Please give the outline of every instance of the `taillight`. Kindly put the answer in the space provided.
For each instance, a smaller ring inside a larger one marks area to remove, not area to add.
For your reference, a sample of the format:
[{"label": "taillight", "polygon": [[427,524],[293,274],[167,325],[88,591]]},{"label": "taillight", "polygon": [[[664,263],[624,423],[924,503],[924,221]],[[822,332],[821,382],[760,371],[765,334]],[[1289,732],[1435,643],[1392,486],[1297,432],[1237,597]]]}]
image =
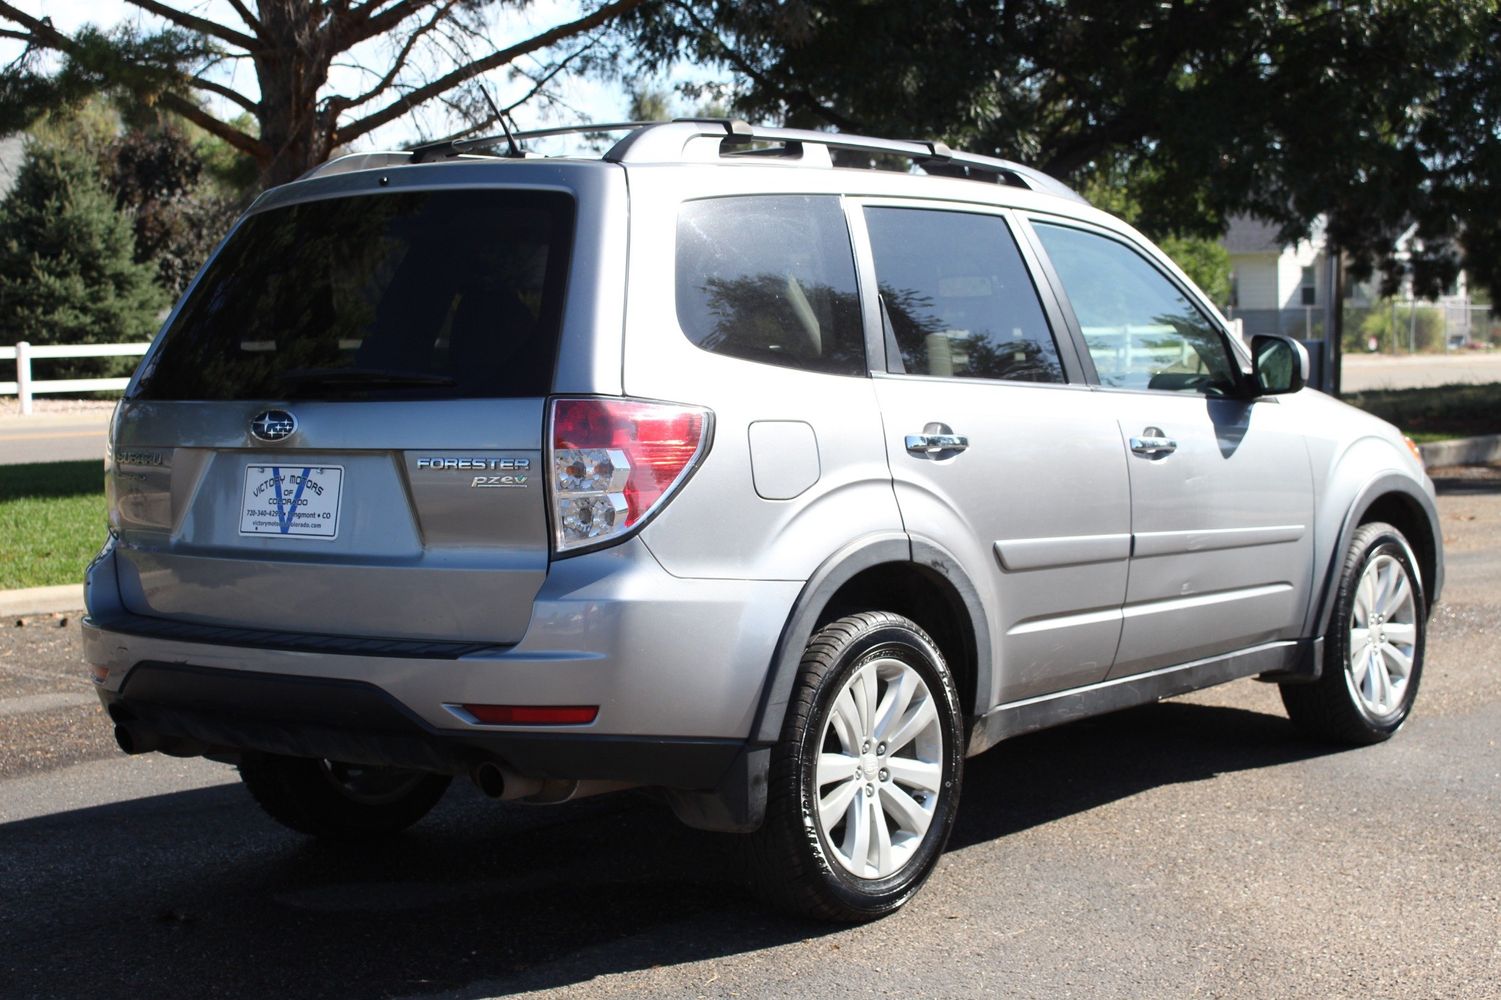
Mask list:
[{"label": "taillight", "polygon": [[607,543],[622,537],[657,510],[693,468],[705,448],[709,427],[709,411],[699,407],[633,400],[589,398],[555,400],[552,405],[550,465],[556,551],[562,552]]}]

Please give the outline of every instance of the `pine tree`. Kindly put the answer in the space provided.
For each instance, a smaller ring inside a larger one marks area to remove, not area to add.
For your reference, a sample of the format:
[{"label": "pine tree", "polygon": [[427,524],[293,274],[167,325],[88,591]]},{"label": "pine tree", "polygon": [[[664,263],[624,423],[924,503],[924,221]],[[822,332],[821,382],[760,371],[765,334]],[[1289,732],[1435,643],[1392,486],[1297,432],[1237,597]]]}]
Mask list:
[{"label": "pine tree", "polygon": [[[105,190],[95,159],[82,151],[30,141],[14,186],[0,207],[0,341],[53,345],[149,341],[157,327],[161,310],[168,304],[166,294],[155,284],[152,264],[135,262],[131,220],[116,208],[114,198]],[[121,367],[116,359],[56,364],[48,368],[47,377],[96,374]]]}]

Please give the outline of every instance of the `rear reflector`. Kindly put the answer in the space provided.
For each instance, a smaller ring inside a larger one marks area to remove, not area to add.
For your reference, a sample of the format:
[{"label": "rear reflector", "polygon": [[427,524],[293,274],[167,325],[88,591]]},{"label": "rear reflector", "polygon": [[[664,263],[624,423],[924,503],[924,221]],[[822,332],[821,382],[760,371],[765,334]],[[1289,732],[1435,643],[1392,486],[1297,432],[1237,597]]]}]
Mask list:
[{"label": "rear reflector", "polygon": [[465,704],[461,707],[480,724],[495,725],[577,725],[590,724],[597,718],[598,706],[522,706]]},{"label": "rear reflector", "polygon": [[617,541],[664,504],[676,487],[683,482],[703,453],[709,429],[709,411],[697,407],[626,399],[555,399],[551,416],[551,481],[556,551],[561,552]]}]

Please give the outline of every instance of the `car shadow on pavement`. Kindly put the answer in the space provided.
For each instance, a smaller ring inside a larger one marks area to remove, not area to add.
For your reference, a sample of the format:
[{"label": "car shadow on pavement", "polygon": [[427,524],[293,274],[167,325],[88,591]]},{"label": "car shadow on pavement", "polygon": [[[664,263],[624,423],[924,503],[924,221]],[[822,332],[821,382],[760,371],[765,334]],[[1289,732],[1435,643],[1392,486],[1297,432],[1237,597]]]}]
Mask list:
[{"label": "car shadow on pavement", "polygon": [[[253,997],[494,996],[567,985],[605,975],[713,959],[816,937],[838,928],[788,919],[761,907],[743,888],[734,838],[689,830],[644,795],[614,795],[546,809],[496,805],[457,782],[437,811],[407,834],[384,844],[336,847],[313,844],[270,823],[240,787],[224,785],[55,814],[0,826],[0,992],[8,997],[100,995]],[[1285,720],[1235,709],[1169,702],[1017,739],[971,762],[953,847],[967,846],[1065,817],[1155,786],[1303,759],[1325,751],[1296,739]]]},{"label": "car shadow on pavement", "polygon": [[1210,779],[1225,773],[1280,765],[1339,752],[1339,748],[1313,742],[1299,736],[1285,717],[1237,708],[1168,701],[1080,721],[1008,741],[967,762],[963,797],[950,848],[957,848],[1009,835],[1165,785]]}]

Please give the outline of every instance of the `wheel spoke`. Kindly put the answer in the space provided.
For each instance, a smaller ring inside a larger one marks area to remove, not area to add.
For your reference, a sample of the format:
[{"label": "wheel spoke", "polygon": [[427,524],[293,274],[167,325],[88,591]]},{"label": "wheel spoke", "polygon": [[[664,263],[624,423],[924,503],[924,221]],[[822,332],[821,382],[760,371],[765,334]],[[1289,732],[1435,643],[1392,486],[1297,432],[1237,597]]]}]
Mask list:
[{"label": "wheel spoke", "polygon": [[901,831],[920,837],[926,830],[930,821],[930,814],[903,789],[890,783],[881,785],[880,792],[885,812],[894,820]]},{"label": "wheel spoke", "polygon": [[930,697],[924,697],[908,714],[899,727],[887,741],[888,753],[894,754],[905,747],[929,726],[937,723],[937,711]]},{"label": "wheel spoke", "polygon": [[1348,649],[1353,652],[1362,649],[1368,644],[1370,633],[1369,628],[1363,627],[1355,627],[1350,630]]},{"label": "wheel spoke", "polygon": [[1369,674],[1371,662],[1369,645],[1362,644],[1358,649],[1352,648],[1350,659],[1350,673],[1356,688],[1363,693],[1367,690],[1369,683]]},{"label": "wheel spoke", "polygon": [[840,753],[825,753],[820,754],[815,766],[816,781],[819,787],[854,776],[859,769],[861,764],[859,757]]},{"label": "wheel spoke", "polygon": [[1364,572],[1357,587],[1354,602],[1354,614],[1355,620],[1363,623],[1368,623],[1375,605],[1376,573],[1372,566]]},{"label": "wheel spoke", "polygon": [[1390,617],[1394,616],[1404,611],[1407,605],[1412,599],[1412,589],[1406,574],[1402,570],[1400,564],[1393,562],[1392,569],[1395,578],[1391,591],[1383,608],[1383,613]]},{"label": "wheel spoke", "polygon": [[875,865],[877,873],[886,873],[892,869],[892,841],[885,814],[877,796],[871,796],[866,799],[870,816],[870,823],[873,831],[875,844]]},{"label": "wheel spoke", "polygon": [[1379,648],[1382,656],[1390,669],[1390,674],[1403,681],[1411,675],[1412,659],[1389,641],[1382,643]]},{"label": "wheel spoke", "polygon": [[1394,572],[1396,568],[1394,563],[1384,560],[1380,560],[1375,564],[1376,586],[1371,609],[1378,613],[1385,613],[1390,606],[1392,593],[1395,587]]},{"label": "wheel spoke", "polygon": [[876,720],[873,732],[876,740],[888,741],[906,712],[920,683],[915,674],[904,671],[899,678],[889,684],[876,714]]},{"label": "wheel spoke", "polygon": [[872,830],[872,813],[865,795],[857,794],[852,801],[847,812],[847,820],[843,851],[853,864],[855,873],[863,875],[868,866],[870,841]]},{"label": "wheel spoke", "polygon": [[875,663],[867,663],[859,669],[849,689],[852,694],[854,704],[858,711],[859,731],[862,738],[872,735],[877,703],[877,676]]},{"label": "wheel spoke", "polygon": [[825,830],[832,830],[845,815],[853,798],[860,789],[861,783],[852,777],[837,786],[820,800],[819,805],[820,819]]},{"label": "wheel spoke", "polygon": [[937,763],[929,763],[909,758],[898,757],[887,759],[886,766],[893,780],[907,786],[921,789],[925,791],[936,792],[940,787],[942,775],[942,765]]},{"label": "wheel spoke", "polygon": [[1376,708],[1383,710],[1389,707],[1390,691],[1389,679],[1385,665],[1377,651],[1373,650],[1368,655],[1370,663],[1369,670],[1372,681],[1372,702]]},{"label": "wheel spoke", "polygon": [[843,749],[849,753],[856,754],[860,752],[864,732],[860,725],[859,712],[848,687],[836,698],[830,722]]}]

